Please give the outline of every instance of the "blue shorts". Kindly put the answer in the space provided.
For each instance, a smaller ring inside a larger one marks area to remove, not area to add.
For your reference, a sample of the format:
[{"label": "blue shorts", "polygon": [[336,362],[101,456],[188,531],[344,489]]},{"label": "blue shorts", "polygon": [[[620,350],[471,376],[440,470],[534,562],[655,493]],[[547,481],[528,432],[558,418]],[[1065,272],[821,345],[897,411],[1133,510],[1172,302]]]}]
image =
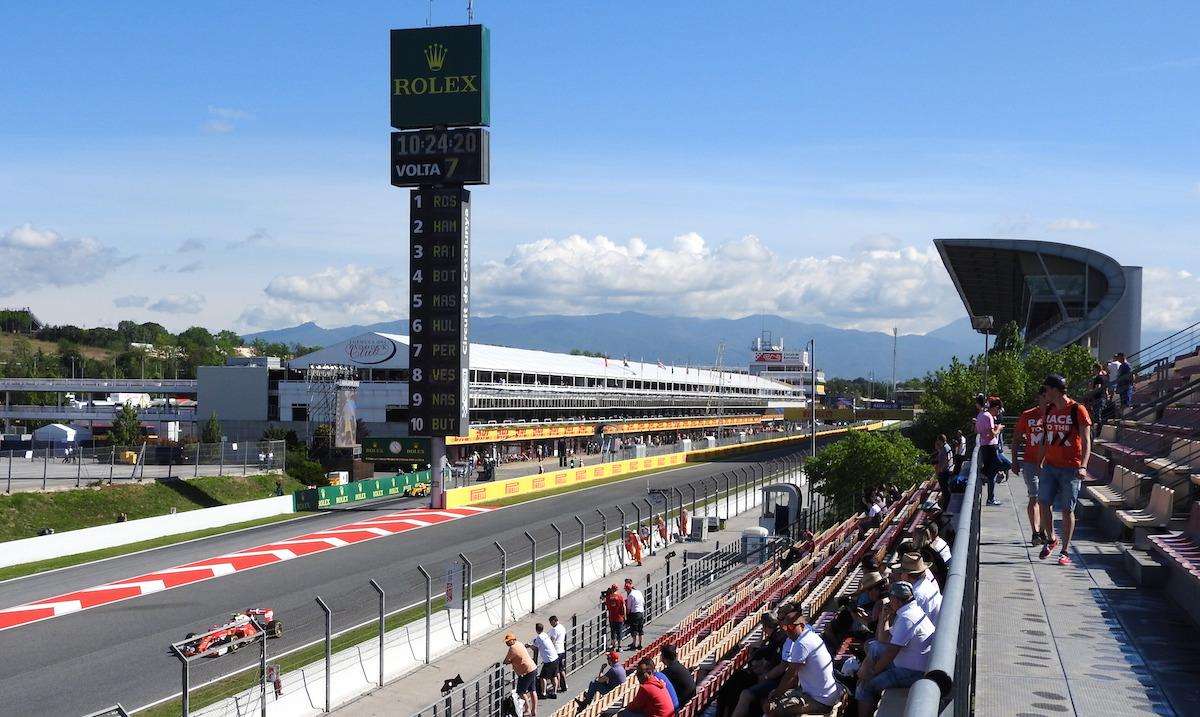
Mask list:
[{"label": "blue shorts", "polygon": [[1038,498],[1041,503],[1053,506],[1064,512],[1073,512],[1076,506],[1081,485],[1078,469],[1050,466],[1042,466],[1039,478],[1039,487]]},{"label": "blue shorts", "polygon": [[894,687],[909,687],[914,684],[924,676],[923,671],[899,667],[892,664],[866,682],[860,680],[855,691],[855,698],[861,702],[873,702],[878,699],[884,690]]}]

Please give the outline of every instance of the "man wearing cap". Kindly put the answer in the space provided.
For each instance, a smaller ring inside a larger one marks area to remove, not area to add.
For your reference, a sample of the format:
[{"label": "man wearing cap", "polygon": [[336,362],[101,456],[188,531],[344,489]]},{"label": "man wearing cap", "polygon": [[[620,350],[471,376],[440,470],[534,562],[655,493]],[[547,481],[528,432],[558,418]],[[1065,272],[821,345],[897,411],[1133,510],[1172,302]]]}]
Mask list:
[{"label": "man wearing cap", "polygon": [[874,713],[883,690],[893,687],[909,687],[923,677],[929,663],[935,629],[934,624],[915,601],[912,584],[902,581],[892,583],[889,593],[892,602],[884,609],[884,618],[881,622],[882,638],[859,670],[855,696],[858,702],[859,717],[869,717]]},{"label": "man wearing cap", "polygon": [[626,599],[619,593],[617,584],[612,584],[609,589],[605,591],[603,604],[607,614],[609,629],[610,648],[619,651],[621,647],[621,642],[626,615]]},{"label": "man wearing cap", "polygon": [[606,662],[599,672],[596,679],[591,681],[584,695],[576,700],[577,712],[585,709],[591,702],[597,694],[602,695],[606,694],[625,682],[627,678],[627,673],[620,661],[620,653],[613,651],[606,653]]},{"label": "man wearing cap", "polygon": [[833,676],[832,659],[823,639],[806,624],[799,606],[793,604],[788,606],[787,611],[781,611],[779,618],[782,629],[788,634],[791,642],[783,656],[788,668],[771,698],[766,711],[768,715],[829,714],[842,698],[843,689]]},{"label": "man wearing cap", "polygon": [[511,666],[516,676],[516,686],[515,690],[529,708],[526,714],[530,717],[535,717],[536,713],[537,693],[537,668],[524,645],[520,643],[512,632],[504,634],[504,641],[508,648],[503,664]]},{"label": "man wearing cap", "polygon": [[645,599],[642,591],[635,588],[632,578],[626,578],[624,582],[626,610],[625,624],[631,639],[630,650],[642,649],[643,645]]},{"label": "man wearing cap", "polygon": [[1021,413],[1017,421],[1016,434],[1013,440],[1014,456],[1021,445],[1019,468],[1016,462],[1013,467],[1014,472],[1020,472],[1025,482],[1028,494],[1027,513],[1031,528],[1031,545],[1045,544],[1046,534],[1042,524],[1038,501],[1039,491],[1040,457],[1044,435],[1044,416],[1048,403],[1046,388],[1043,386],[1039,389],[1035,406]]},{"label": "man wearing cap", "polygon": [[940,612],[942,597],[939,586],[929,570],[929,565],[919,553],[907,553],[902,555],[899,563],[893,566],[900,579],[906,581],[911,585],[915,601],[936,625]]},{"label": "man wearing cap", "polygon": [[1060,505],[1062,528],[1061,552],[1057,562],[1061,565],[1070,565],[1069,547],[1074,528],[1074,512],[1082,480],[1086,475],[1086,466],[1090,457],[1092,440],[1090,427],[1092,422],[1086,408],[1066,395],[1066,380],[1060,375],[1052,374],[1045,379],[1047,405],[1044,414],[1044,434],[1040,453],[1039,500],[1042,519],[1047,538],[1039,557],[1044,560],[1060,545],[1054,531],[1052,508],[1056,498]]}]

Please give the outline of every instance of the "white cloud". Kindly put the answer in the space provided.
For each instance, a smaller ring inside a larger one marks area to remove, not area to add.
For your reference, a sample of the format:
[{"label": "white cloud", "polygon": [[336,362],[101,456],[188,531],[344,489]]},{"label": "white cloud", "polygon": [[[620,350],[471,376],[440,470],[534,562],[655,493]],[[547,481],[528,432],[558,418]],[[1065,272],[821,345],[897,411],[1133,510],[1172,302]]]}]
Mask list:
[{"label": "white cloud", "polygon": [[203,267],[203,263],[198,260],[186,264],[180,267],[177,271],[180,273],[194,273],[200,271]]},{"label": "white cloud", "polygon": [[762,312],[845,327],[885,329],[895,325],[908,332],[932,329],[960,316],[963,309],[934,247],[854,248],[849,255],[785,259],[777,255],[752,235],[711,247],[696,233],[676,237],[668,247],[651,247],[638,237],[621,244],[600,235],[591,239],[575,235],[560,240],[545,239],[516,246],[503,262],[486,262],[475,273],[473,294],[480,313],[519,314],[542,312],[585,314],[616,310],[637,310],[657,314],[736,317]]},{"label": "white cloud", "polygon": [[208,134],[227,134],[233,132],[237,127],[237,121],[254,119],[254,115],[247,111],[235,108],[218,107],[210,105],[207,109],[208,118],[201,126],[202,131]]},{"label": "white cloud", "polygon": [[206,304],[206,300],[204,296],[197,294],[169,294],[150,304],[147,308],[152,311],[175,314],[193,314],[200,313]]},{"label": "white cloud", "polygon": [[1156,267],[1145,267],[1143,271],[1143,329],[1153,331],[1167,331],[1179,329],[1200,320],[1200,277],[1188,271]]},{"label": "white cloud", "polygon": [[241,324],[254,327],[273,327],[319,320],[341,325],[349,323],[371,323],[396,319],[404,316],[396,301],[397,293],[405,289],[387,272],[373,268],[349,265],[342,267],[329,267],[309,275],[284,275],[273,278],[264,289],[267,299],[265,303],[251,306],[238,317]]},{"label": "white cloud", "polygon": [[206,243],[204,240],[196,238],[188,238],[181,243],[177,249],[177,253],[184,253],[200,251],[204,250],[206,247]]},{"label": "white cloud", "polygon": [[105,245],[93,238],[68,239],[51,230],[37,228],[28,222],[0,234],[0,297],[51,286],[60,287],[86,284],[102,278],[128,259],[122,256],[113,248]]},{"label": "white cloud", "polygon": [[113,301],[113,305],[118,308],[145,307],[149,301],[149,297],[134,295],[128,295],[115,298]]},{"label": "white cloud", "polygon": [[1051,231],[1091,231],[1099,228],[1098,224],[1089,220],[1074,218],[1060,218],[1048,223],[1047,229]]}]

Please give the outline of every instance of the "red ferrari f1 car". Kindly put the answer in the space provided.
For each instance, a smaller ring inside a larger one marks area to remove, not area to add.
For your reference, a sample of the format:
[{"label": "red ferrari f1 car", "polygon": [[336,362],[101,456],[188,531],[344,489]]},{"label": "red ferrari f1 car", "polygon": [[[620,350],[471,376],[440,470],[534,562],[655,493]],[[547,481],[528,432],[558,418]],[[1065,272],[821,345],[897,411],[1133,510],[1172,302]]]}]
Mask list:
[{"label": "red ferrari f1 car", "polygon": [[260,634],[265,633],[269,639],[282,636],[282,623],[274,618],[273,608],[252,608],[232,615],[230,620],[224,624],[213,626],[207,633],[189,633],[181,650],[186,657],[200,656],[217,657],[236,650],[243,645],[257,640]]}]

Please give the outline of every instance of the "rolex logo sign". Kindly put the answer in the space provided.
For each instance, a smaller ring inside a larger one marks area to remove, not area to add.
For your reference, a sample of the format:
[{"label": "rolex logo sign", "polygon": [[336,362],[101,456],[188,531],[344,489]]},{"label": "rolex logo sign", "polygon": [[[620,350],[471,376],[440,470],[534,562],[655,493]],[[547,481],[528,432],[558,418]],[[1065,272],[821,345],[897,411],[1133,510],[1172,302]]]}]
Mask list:
[{"label": "rolex logo sign", "polygon": [[443,45],[434,43],[427,46],[425,50],[425,57],[428,65],[428,69],[435,72],[441,70],[445,59],[446,49]]},{"label": "rolex logo sign", "polygon": [[391,30],[391,71],[389,81],[392,126],[397,129],[415,129],[435,127],[484,126],[490,124],[489,63],[489,37],[487,29],[480,25],[466,25],[396,30]]}]

